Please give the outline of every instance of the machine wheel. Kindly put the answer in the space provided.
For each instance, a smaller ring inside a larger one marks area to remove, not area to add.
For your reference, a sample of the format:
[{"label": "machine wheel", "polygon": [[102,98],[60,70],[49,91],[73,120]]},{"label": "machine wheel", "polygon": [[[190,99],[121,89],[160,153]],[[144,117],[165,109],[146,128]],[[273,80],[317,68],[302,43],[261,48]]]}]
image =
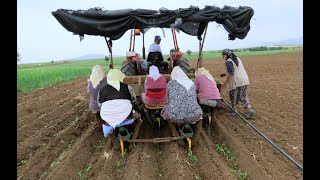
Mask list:
[{"label": "machine wheel", "polygon": [[186,74],[190,73],[190,69],[188,60],[186,59],[182,59],[178,61],[174,61],[174,66],[178,66],[176,65],[180,66],[180,67]]},{"label": "machine wheel", "polygon": [[134,62],[124,62],[122,65],[121,71],[127,76],[133,76],[137,75],[137,70],[136,63]]}]

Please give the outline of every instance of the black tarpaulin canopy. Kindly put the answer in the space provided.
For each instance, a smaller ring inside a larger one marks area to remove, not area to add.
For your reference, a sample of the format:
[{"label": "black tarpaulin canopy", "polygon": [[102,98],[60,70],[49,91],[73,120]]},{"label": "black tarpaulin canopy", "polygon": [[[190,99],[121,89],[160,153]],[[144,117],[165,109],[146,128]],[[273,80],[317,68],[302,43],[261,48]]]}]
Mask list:
[{"label": "black tarpaulin canopy", "polygon": [[112,40],[116,40],[123,36],[126,31],[130,29],[140,29],[143,34],[148,28],[169,28],[174,27],[189,35],[196,36],[200,39],[208,22],[214,21],[217,23],[222,25],[229,34],[229,39],[234,40],[235,38],[244,39],[247,35],[250,29],[250,21],[254,13],[252,7],[242,6],[237,7],[225,6],[221,8],[214,6],[207,6],[200,10],[198,7],[191,6],[188,8],[182,8],[175,10],[170,10],[163,8],[157,10],[139,9],[103,10],[100,8],[93,8],[86,10],[75,10],[59,9],[51,13],[65,29],[76,34],[81,36],[85,35],[97,35],[107,37]]}]

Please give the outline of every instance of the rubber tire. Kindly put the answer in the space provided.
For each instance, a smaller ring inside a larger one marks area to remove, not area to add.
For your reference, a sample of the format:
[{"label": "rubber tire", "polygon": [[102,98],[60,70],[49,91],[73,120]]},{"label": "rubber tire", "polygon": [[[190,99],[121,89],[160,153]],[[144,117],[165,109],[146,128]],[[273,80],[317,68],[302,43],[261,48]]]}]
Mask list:
[{"label": "rubber tire", "polygon": [[121,71],[127,76],[133,76],[137,75],[137,71],[136,64],[135,62],[129,62],[131,63],[127,62],[124,62],[122,65]]},{"label": "rubber tire", "polygon": [[189,63],[187,59],[182,59],[178,61],[176,61],[174,62],[174,66],[178,66],[176,65],[180,66],[180,67],[186,74],[190,73],[190,68]]}]

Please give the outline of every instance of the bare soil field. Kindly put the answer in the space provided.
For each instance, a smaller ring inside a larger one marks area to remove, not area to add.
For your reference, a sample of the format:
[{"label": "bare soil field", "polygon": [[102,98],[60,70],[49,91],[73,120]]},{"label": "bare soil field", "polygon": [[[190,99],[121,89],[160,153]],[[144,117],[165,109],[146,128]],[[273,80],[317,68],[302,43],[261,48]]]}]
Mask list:
[{"label": "bare soil field", "polygon": [[[20,95],[17,98],[17,179],[25,180],[46,179],[68,180],[73,179],[92,179],[96,180],[117,179],[143,180],[148,179],[172,179],[176,180],[207,179],[240,179],[237,175],[229,170],[230,164],[223,155],[217,152],[216,145],[223,144],[229,148],[239,164],[238,169],[249,174],[246,179],[262,180],[267,179],[284,180],[303,179],[303,173],[291,162],[264,139],[240,118],[226,116],[225,113],[228,109],[216,113],[211,129],[204,126],[197,126],[195,135],[192,140],[192,150],[196,160],[192,160],[188,154],[187,148],[179,146],[176,141],[155,144],[151,143],[136,143],[135,147],[126,151],[125,158],[120,157],[121,151],[113,146],[109,138],[104,139],[101,127],[88,110],[87,78],[81,78],[51,87]],[[250,83],[248,92],[251,104],[257,112],[253,119],[248,120],[278,146],[300,164],[303,166],[303,52],[296,53],[241,57],[249,77]],[[164,126],[160,132],[153,130],[148,123],[143,122],[138,138],[149,138],[171,136],[171,131],[168,126]],[[204,65],[213,74],[216,79],[220,79],[219,74],[225,72],[223,59],[213,59],[204,61]],[[225,101],[230,102],[227,94],[224,90],[222,94]],[[192,60],[191,65],[195,68],[196,62]],[[245,113],[244,109],[240,107],[240,112]]]}]

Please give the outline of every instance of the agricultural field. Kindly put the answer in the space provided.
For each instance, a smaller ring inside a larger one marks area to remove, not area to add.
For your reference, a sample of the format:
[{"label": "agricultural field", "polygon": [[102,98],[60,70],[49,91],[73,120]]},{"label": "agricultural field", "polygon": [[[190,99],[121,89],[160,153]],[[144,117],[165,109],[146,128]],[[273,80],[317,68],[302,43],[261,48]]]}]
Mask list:
[{"label": "agricultural field", "polygon": [[[278,151],[240,118],[225,116],[227,109],[216,113],[211,127],[197,125],[195,129],[195,135],[192,139],[192,153],[188,152],[186,147],[182,147],[175,141],[154,144],[150,143],[138,143],[131,149],[127,149],[124,158],[121,157],[121,152],[117,147],[113,146],[109,138],[103,138],[102,128],[88,110],[89,98],[87,92],[87,80],[91,67],[96,63],[107,63],[102,60],[97,60],[88,65],[78,66],[72,63],[63,63],[56,66],[52,65],[41,67],[18,67],[18,85],[21,90],[17,95],[17,179],[23,180],[32,179],[82,179],[102,180],[111,179],[142,179],[182,179],[186,180],[225,179],[247,179],[268,180],[303,179],[303,173],[290,161]],[[249,76],[250,82],[248,94],[252,105],[257,113],[250,122],[267,136],[271,140],[301,165],[303,164],[303,51],[296,52],[280,52],[273,54],[258,54],[250,56],[240,52],[236,53],[242,60]],[[26,78],[25,71],[40,71],[51,72],[61,69],[58,74],[78,68],[83,70],[82,74],[78,74],[68,80],[63,80],[57,85],[52,84],[45,88],[41,88],[34,91],[22,88],[19,83],[28,80],[19,78]],[[172,131],[165,124],[160,131],[153,129],[147,122],[143,122],[139,133],[138,138],[149,138],[170,136]],[[218,75],[225,71],[223,61],[219,55],[215,57],[207,57],[203,64],[217,80],[222,80]],[[222,96],[229,103],[227,92],[222,91]],[[196,67],[196,61],[190,61],[191,67]],[[244,114],[244,109],[240,107],[240,112]],[[117,65],[122,65],[120,60]]]},{"label": "agricultural field", "polygon": [[[73,61],[60,61],[43,63],[21,64],[17,64],[17,93],[21,93],[28,92],[41,88],[47,87],[81,77],[89,76],[91,71],[91,67],[97,64],[102,65],[107,72],[109,69],[109,61],[107,62],[103,59],[93,59],[95,60]],[[282,47],[270,50],[261,50],[261,47],[254,48],[236,49],[234,50],[239,57],[246,56],[251,56],[271,54],[285,53],[294,52],[302,52],[304,47],[294,46],[292,47]],[[203,58],[205,61],[214,58],[221,58],[221,51],[207,51],[203,53]],[[114,67],[120,69],[126,57],[115,57],[114,60]],[[198,52],[193,52],[190,54],[184,53],[183,57],[191,61],[197,60],[198,56]],[[169,57],[166,53],[163,58],[166,59]]]}]

